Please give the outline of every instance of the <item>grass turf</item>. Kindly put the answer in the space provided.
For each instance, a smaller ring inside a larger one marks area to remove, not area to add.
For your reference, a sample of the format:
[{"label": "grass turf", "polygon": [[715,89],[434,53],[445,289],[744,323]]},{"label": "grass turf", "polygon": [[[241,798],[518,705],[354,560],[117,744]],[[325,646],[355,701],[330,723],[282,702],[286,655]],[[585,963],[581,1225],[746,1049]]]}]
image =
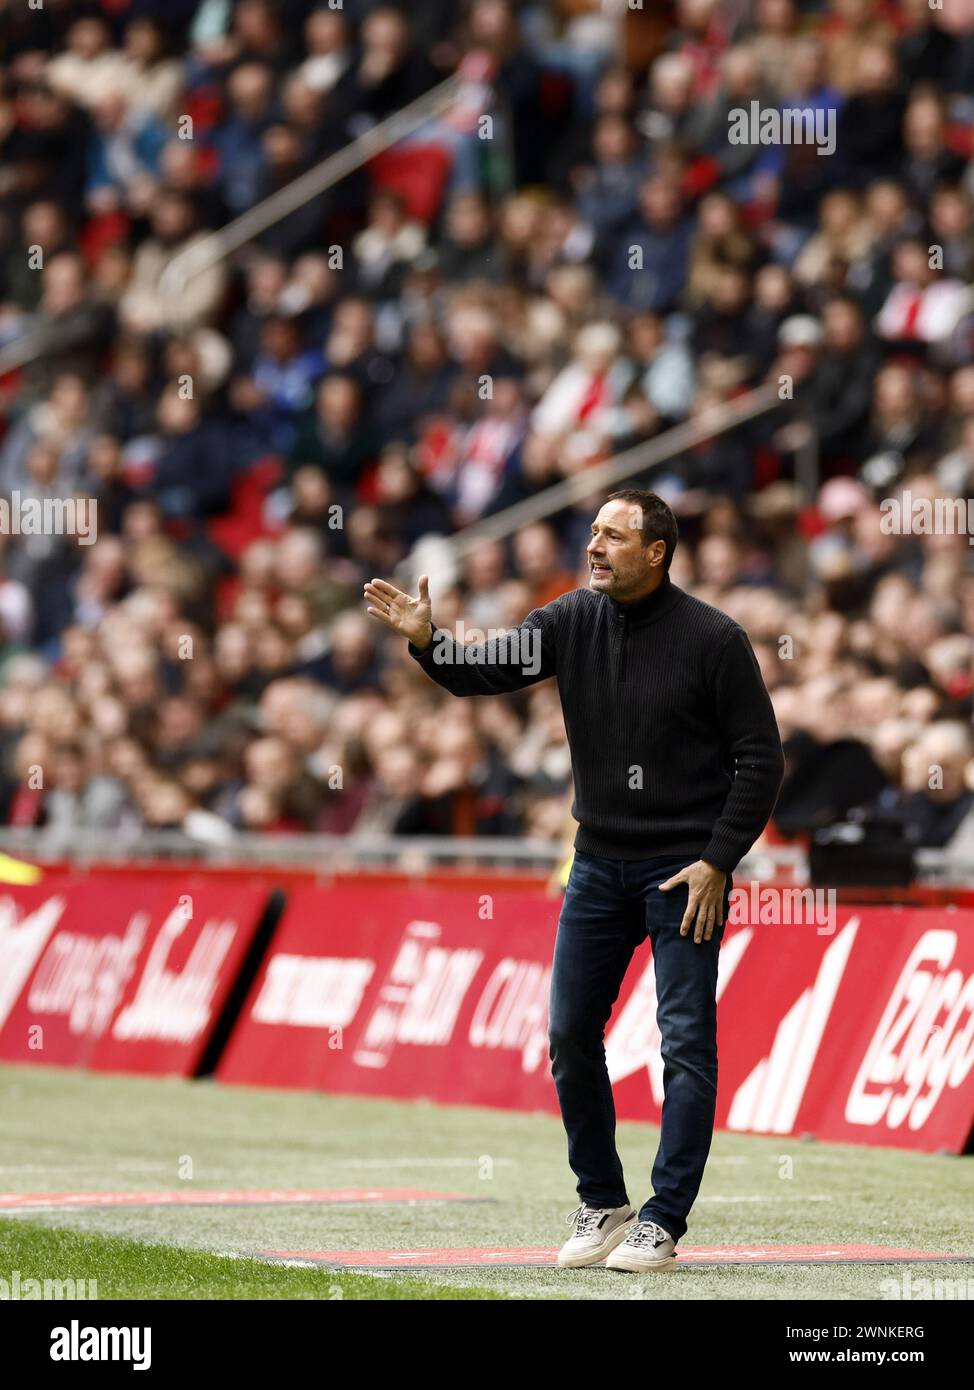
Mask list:
[{"label": "grass turf", "polygon": [[[337,1297],[403,1298],[504,1296],[567,1299],[880,1299],[884,1280],[902,1277],[974,1280],[974,1266],[964,1264],[686,1268],[655,1276],[545,1268],[423,1271],[422,1275],[351,1275],[262,1264],[247,1257],[262,1249],[310,1250],[482,1246],[557,1246],[567,1234],[563,1218],[576,1202],[558,1117],[222,1086],[213,1083],[114,1077],[53,1068],[0,1066],[0,1192],[205,1188],[406,1187],[462,1192],[478,1203],[403,1206],[169,1207],[34,1212],[0,1221],[0,1278],[19,1268],[22,1278],[98,1277],[100,1297]],[[970,1206],[972,1159],[719,1133],[684,1245],[867,1243],[974,1255]],[[622,1124],[618,1139],[634,1204],[645,1199],[659,1131],[650,1125]]]},{"label": "grass turf", "polygon": [[503,1294],[428,1284],[419,1279],[406,1277],[391,1280],[330,1270],[285,1266],[252,1259],[244,1260],[84,1232],[42,1228],[31,1222],[0,1219],[0,1279],[17,1269],[22,1289],[26,1280],[54,1279],[95,1282],[98,1299],[175,1300],[435,1300],[504,1298]]}]

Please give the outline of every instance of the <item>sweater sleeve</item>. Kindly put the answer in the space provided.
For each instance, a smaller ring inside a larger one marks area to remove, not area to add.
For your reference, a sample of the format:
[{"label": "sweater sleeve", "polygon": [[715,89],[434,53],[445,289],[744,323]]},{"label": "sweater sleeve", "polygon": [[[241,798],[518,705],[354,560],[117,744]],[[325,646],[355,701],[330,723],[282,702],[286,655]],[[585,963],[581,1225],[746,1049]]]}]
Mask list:
[{"label": "sweater sleeve", "polygon": [[735,627],[722,647],[714,677],[716,712],[726,756],[734,767],[733,782],[722,811],[713,828],[711,839],[700,857],[730,875],[764,829],[773,810],[784,775],[784,756],[771,701],[749,640],[742,628]]},{"label": "sweater sleeve", "polygon": [[422,651],[409,642],[408,651],[430,678],[455,696],[493,695],[509,693],[537,683],[555,674],[556,668],[557,636],[563,605],[560,596],[543,607],[532,610],[520,625],[482,643],[466,644],[458,642],[450,633],[434,626],[432,642]]}]

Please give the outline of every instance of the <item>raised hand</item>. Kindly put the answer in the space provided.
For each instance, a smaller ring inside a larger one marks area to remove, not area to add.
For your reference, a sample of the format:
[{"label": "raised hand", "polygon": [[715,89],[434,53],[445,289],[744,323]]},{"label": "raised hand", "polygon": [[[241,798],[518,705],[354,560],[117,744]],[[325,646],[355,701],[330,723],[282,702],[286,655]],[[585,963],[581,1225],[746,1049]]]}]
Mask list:
[{"label": "raised hand", "polygon": [[365,597],[372,606],[367,607],[367,613],[421,649],[429,645],[433,635],[428,575],[420,575],[419,580],[419,595],[414,598],[381,579],[374,579],[364,586]]}]

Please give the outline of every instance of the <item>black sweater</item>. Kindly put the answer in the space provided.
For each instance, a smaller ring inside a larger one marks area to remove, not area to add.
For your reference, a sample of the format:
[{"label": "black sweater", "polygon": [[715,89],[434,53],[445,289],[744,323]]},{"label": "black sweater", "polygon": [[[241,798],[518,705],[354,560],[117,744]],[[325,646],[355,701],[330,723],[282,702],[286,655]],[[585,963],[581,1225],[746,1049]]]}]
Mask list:
[{"label": "black sweater", "polygon": [[593,856],[621,859],[684,855],[701,858],[730,874],[767,824],[782,780],[783,754],[771,703],[746,633],[731,617],[685,593],[667,578],[652,594],[627,605],[589,589],[576,589],[529,613],[521,626],[479,645],[463,646],[434,624],[433,642],[421,652],[410,642],[408,650],[432,679],[455,696],[509,693],[554,675],[557,679],[571,752],[575,797],[571,813],[579,823],[574,847]]}]

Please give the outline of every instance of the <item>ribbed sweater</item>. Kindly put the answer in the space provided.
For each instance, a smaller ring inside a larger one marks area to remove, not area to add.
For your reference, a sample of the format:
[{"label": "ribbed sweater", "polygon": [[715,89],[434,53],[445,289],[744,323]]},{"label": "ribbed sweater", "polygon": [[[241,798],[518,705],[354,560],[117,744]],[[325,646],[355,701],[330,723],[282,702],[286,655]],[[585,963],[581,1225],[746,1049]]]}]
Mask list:
[{"label": "ribbed sweater", "polygon": [[686,593],[667,578],[651,594],[628,605],[589,589],[575,589],[530,612],[520,626],[478,645],[464,645],[433,623],[433,640],[422,652],[409,642],[409,652],[436,683],[457,697],[509,693],[553,676],[557,680],[570,749],[574,784],[575,849],[594,856],[630,860],[664,856],[701,858],[730,874],[763,830],[772,812],[783,776],[783,753],[771,702],[747,634],[730,616]]}]

